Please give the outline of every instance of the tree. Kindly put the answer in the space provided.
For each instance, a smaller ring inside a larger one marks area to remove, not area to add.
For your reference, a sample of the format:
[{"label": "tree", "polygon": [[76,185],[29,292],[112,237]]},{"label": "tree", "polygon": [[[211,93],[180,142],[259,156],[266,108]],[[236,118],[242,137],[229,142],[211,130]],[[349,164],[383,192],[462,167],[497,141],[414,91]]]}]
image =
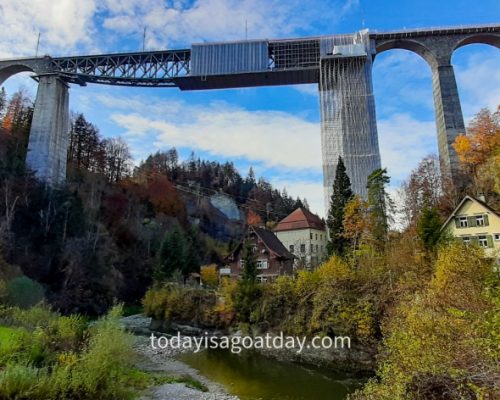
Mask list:
[{"label": "tree", "polygon": [[439,161],[436,155],[428,155],[418,164],[417,168],[412,171],[409,178],[402,185],[402,197],[403,199],[402,212],[404,216],[404,221],[407,226],[414,228],[421,213],[425,205],[432,207],[437,207],[441,201],[442,195],[442,186]]},{"label": "tree", "polygon": [[498,106],[496,111],[493,113],[486,109],[482,109],[475,117],[469,125],[467,131],[467,135],[462,135],[458,136],[453,144],[453,146],[459,158],[461,166],[469,179],[472,179],[472,183],[468,189],[472,194],[477,195],[482,194],[488,197],[488,202],[494,207],[500,206],[500,106]]},{"label": "tree", "polygon": [[6,108],[7,104],[7,96],[4,88],[3,86],[0,90],[0,126],[1,124],[1,120],[2,120],[4,116],[4,112]]},{"label": "tree", "polygon": [[245,241],[243,245],[242,261],[244,265],[242,275],[242,281],[253,285],[256,281],[257,275],[257,267],[256,258],[253,245],[250,241]]},{"label": "tree", "polygon": [[250,209],[247,214],[246,223],[250,226],[261,226],[263,223],[262,219],[257,213]]},{"label": "tree", "polygon": [[371,227],[371,235],[375,245],[381,250],[385,245],[389,228],[389,223],[394,206],[392,201],[387,192],[386,187],[390,182],[390,178],[387,174],[386,168],[373,171],[368,177],[367,187],[368,191],[368,197],[369,215]]},{"label": "tree", "polygon": [[106,157],[106,174],[110,182],[118,182],[130,174],[130,164],[132,159],[129,148],[125,141],[120,138],[112,138],[104,141],[104,145]]},{"label": "tree", "polygon": [[423,245],[426,250],[431,251],[435,250],[439,240],[440,236],[440,231],[442,223],[439,214],[436,209],[436,208],[426,205],[421,213],[420,217],[417,223],[417,234]]},{"label": "tree", "polygon": [[345,166],[341,157],[339,157],[336,169],[335,179],[333,187],[333,191],[330,202],[330,207],[327,219],[327,224],[331,241],[328,243],[327,250],[329,254],[343,255],[349,243],[347,238],[343,236],[344,229],[343,225],[344,217],[344,210],[346,205],[351,199],[353,195],[351,188],[350,180],[346,172]]},{"label": "tree", "polygon": [[201,280],[204,286],[211,288],[214,288],[218,286],[219,280],[219,276],[217,267],[214,263],[209,265],[201,266],[200,270]]},{"label": "tree", "polygon": [[100,137],[98,129],[92,124],[86,120],[83,114],[78,114],[71,125],[70,140],[68,151],[68,162],[78,171],[86,170],[90,172],[105,173],[105,151],[104,144]]},{"label": "tree", "polygon": [[354,195],[352,199],[347,204],[344,210],[343,226],[344,230],[342,235],[350,242],[353,249],[354,250],[358,249],[369,228],[369,221],[367,217],[368,211],[368,205],[360,196]]},{"label": "tree", "polygon": [[159,256],[159,269],[157,270],[156,279],[162,281],[171,277],[175,271],[182,271],[185,267],[186,255],[186,241],[183,233],[179,227],[175,226],[171,231],[167,233],[161,245]]}]

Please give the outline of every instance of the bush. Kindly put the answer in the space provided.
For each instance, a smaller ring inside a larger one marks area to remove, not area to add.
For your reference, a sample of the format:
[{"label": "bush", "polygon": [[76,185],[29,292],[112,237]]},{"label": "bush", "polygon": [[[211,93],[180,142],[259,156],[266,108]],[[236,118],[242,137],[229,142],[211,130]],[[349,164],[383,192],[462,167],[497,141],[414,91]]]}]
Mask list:
[{"label": "bush", "polygon": [[472,399],[485,398],[486,394],[498,392],[498,360],[500,356],[496,331],[498,327],[498,278],[493,273],[492,263],[485,260],[482,250],[455,242],[439,250],[435,275],[426,289],[416,293],[407,301],[402,301],[384,324],[385,339],[383,350],[383,359],[378,371],[378,381],[372,380],[364,389],[353,395],[351,399],[392,399],[396,400],[411,399],[417,400],[438,399]]},{"label": "bush", "polygon": [[[140,387],[144,386],[144,382],[152,383],[152,379],[139,379],[132,365],[135,360],[132,344],[134,337],[126,333],[118,320],[122,311],[122,307],[115,307],[105,316],[89,327],[81,316],[61,316],[42,306],[38,306],[31,310],[9,309],[2,312],[4,316],[8,315],[12,325],[20,328],[3,328],[0,332],[1,337],[8,335],[13,336],[6,349],[0,347],[0,399],[40,400],[55,399],[93,400],[98,399],[128,399],[133,397],[135,384]],[[43,315],[47,319],[41,323],[39,319]]]},{"label": "bush", "polygon": [[13,279],[7,282],[7,303],[13,306],[17,306],[26,309],[35,305],[44,300],[44,289],[39,283],[25,276],[21,276]]},{"label": "bush", "polygon": [[172,284],[168,284],[163,286],[157,286],[150,289],[146,294],[143,301],[144,311],[147,315],[161,321],[170,321],[198,326],[211,327],[216,327],[224,324],[216,309],[217,301],[215,292],[197,288],[185,288]]}]

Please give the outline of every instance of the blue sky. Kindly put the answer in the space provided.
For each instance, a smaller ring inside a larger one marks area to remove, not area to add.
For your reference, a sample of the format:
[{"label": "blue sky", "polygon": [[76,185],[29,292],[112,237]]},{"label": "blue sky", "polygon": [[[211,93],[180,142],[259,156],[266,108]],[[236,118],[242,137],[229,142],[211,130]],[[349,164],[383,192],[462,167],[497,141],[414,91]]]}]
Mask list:
[{"label": "blue sky", "polygon": [[[500,22],[500,4],[499,0],[384,1],[364,0],[302,1],[252,0],[244,1],[222,0],[175,1],[153,0],[3,0],[0,6],[0,23],[2,27],[0,58],[34,55],[38,31],[42,32],[39,54],[64,55],[141,50],[143,26],[147,26],[146,49],[187,48],[192,42],[243,39],[247,20],[249,38],[280,38],[353,32],[365,28],[379,31],[407,28],[492,23]],[[170,89],[126,88],[91,85],[71,88],[71,109],[82,113],[99,127],[103,136],[123,136],[131,146],[136,162],[157,150],[176,146],[184,158],[193,150],[200,157],[223,161],[231,159],[244,174],[250,166],[278,187],[286,187],[288,192],[308,199],[313,211],[323,215],[323,203],[318,96],[315,85],[188,92]],[[430,69],[418,55],[402,50],[392,50],[376,57],[373,73],[382,164],[388,168],[394,192],[423,156],[437,151]],[[464,115],[467,120],[482,107],[495,108],[500,102],[500,50],[486,45],[470,45],[456,51],[453,57]],[[4,85],[10,94],[21,85],[34,95],[37,87],[27,74],[19,74],[7,81]]]}]

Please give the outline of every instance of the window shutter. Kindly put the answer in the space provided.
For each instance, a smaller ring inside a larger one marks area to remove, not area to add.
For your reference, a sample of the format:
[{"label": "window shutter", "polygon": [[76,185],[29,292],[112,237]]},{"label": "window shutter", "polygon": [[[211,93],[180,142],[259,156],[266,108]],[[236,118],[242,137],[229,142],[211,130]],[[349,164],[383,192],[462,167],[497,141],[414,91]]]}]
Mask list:
[{"label": "window shutter", "polygon": [[459,219],[458,217],[455,217],[455,224],[456,228],[460,228],[460,224]]},{"label": "window shutter", "polygon": [[479,245],[479,240],[477,236],[472,236],[471,239],[471,243],[475,245]]},{"label": "window shutter", "polygon": [[493,237],[490,235],[488,235],[487,238],[487,243],[489,248],[493,248],[494,247],[493,242]]},{"label": "window shutter", "polygon": [[484,225],[487,226],[489,225],[488,215],[486,214],[483,215],[484,221]]},{"label": "window shutter", "polygon": [[476,227],[476,217],[474,216],[468,216],[467,218],[469,228],[470,227]]}]

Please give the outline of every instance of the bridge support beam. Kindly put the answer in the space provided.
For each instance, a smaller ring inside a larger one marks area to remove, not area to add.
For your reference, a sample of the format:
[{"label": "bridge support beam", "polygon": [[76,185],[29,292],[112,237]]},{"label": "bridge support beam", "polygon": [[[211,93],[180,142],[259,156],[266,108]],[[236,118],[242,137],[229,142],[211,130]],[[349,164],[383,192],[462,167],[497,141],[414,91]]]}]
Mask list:
[{"label": "bridge support beam", "polygon": [[67,152],[69,143],[69,100],[68,85],[55,74],[39,76],[39,84],[35,103],[28,147],[27,166],[35,172],[36,177],[52,185],[64,182],[66,175]]},{"label": "bridge support beam", "polygon": [[321,128],[325,206],[328,213],[339,155],[343,160],[352,186],[353,192],[367,198],[367,178],[370,173],[381,167],[376,121],[371,71],[372,65],[370,57],[352,57],[348,58],[326,58],[321,60],[319,89],[320,93]]},{"label": "bridge support beam", "polygon": [[455,184],[460,184],[460,167],[458,157],[452,145],[458,135],[465,133],[465,127],[453,66],[449,64],[437,65],[432,67],[433,90],[438,141],[438,147],[442,173],[451,178]]}]

